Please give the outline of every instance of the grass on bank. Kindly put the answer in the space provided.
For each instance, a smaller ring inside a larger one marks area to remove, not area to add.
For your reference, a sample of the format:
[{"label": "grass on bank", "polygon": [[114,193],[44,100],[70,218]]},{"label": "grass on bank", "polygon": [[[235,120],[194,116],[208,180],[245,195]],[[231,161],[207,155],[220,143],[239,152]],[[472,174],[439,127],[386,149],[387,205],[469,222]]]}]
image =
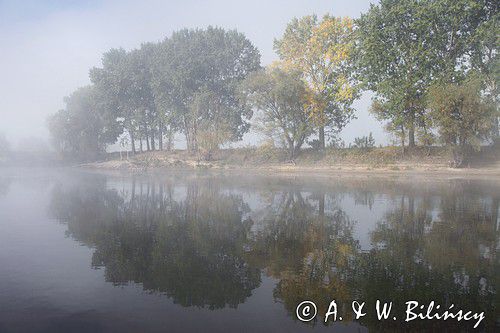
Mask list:
[{"label": "grass on bank", "polygon": [[[168,167],[248,167],[283,166],[290,165],[302,167],[319,167],[358,166],[368,168],[387,168],[391,170],[403,170],[421,166],[440,167],[449,167],[453,159],[452,154],[446,147],[416,147],[403,153],[402,148],[393,146],[370,148],[329,148],[323,151],[319,151],[311,149],[304,149],[294,160],[290,160],[286,151],[279,148],[268,146],[242,148],[221,149],[212,154],[209,161],[200,154],[191,154],[184,150],[140,152],[134,155],[128,153],[128,160],[125,153],[109,153],[106,157],[106,162],[126,163],[130,166],[141,168]],[[500,150],[498,146],[494,147],[488,146],[473,154],[465,167],[486,167],[497,166],[500,159]]]}]

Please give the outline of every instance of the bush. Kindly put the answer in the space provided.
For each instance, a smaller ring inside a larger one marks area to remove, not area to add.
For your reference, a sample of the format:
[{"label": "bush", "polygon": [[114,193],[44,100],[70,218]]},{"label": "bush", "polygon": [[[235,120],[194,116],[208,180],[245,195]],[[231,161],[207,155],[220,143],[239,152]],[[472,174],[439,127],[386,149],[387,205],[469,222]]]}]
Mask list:
[{"label": "bush", "polygon": [[375,147],[375,141],[373,137],[371,132],[370,131],[369,136],[357,137],[354,140],[354,142],[352,146],[351,147],[355,148],[359,148],[364,149],[371,148]]}]

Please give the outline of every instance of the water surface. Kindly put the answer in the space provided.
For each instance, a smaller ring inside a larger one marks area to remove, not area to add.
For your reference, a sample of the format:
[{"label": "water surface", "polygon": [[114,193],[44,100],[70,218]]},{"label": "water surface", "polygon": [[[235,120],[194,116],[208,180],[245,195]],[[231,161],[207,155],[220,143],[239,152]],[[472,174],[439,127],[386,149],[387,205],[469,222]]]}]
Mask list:
[{"label": "water surface", "polygon": [[[75,170],[0,170],[0,332],[224,332],[245,331],[293,332],[297,331],[366,332],[410,330],[417,331],[471,329],[473,324],[453,321],[416,321],[404,325],[404,301],[415,300],[424,303],[433,300],[444,306],[452,303],[462,309],[485,312],[486,318],[477,331],[496,331],[499,319],[500,262],[498,257],[500,231],[499,207],[500,187],[495,181],[421,179],[417,181],[372,177],[253,176],[237,174],[179,173],[141,176],[93,173]],[[319,317],[308,323],[297,321],[294,308],[303,300],[312,300],[317,304]],[[394,312],[401,320],[378,321],[373,310],[376,299],[394,302]],[[323,325],[322,317],[332,299],[337,300],[343,321]],[[351,300],[365,301],[370,314],[355,322],[349,305]]]}]

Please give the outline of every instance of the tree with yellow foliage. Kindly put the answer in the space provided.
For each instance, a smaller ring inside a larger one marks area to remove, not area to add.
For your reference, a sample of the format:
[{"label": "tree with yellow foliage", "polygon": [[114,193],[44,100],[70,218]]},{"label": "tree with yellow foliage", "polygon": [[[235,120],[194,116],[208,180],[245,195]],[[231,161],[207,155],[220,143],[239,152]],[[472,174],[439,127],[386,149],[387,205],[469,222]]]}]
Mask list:
[{"label": "tree with yellow foliage", "polygon": [[355,30],[353,20],[347,17],[341,18],[326,15],[319,21],[316,15],[310,15],[299,19],[295,18],[289,23],[282,38],[275,41],[275,49],[285,66],[298,70],[302,73],[302,79],[306,82],[310,92],[307,104],[311,117],[318,129],[319,142],[320,148],[325,148],[325,128],[329,129],[333,135],[337,133],[354,117],[353,101],[357,98],[359,89],[354,76],[353,60],[352,60],[355,43]]}]

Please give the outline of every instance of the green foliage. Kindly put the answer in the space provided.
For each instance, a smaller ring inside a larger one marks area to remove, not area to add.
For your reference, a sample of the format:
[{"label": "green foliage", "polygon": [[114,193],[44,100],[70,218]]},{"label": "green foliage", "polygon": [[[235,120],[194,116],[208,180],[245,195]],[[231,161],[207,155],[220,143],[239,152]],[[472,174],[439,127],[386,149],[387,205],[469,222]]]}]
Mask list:
[{"label": "green foliage", "polygon": [[371,148],[375,147],[375,141],[373,137],[371,131],[368,136],[356,137],[352,146],[354,148],[359,148],[364,149]]},{"label": "green foliage", "polygon": [[[102,97],[101,115],[114,122],[116,127],[123,127],[129,135],[133,153],[136,151],[136,141],[139,140],[141,152],[145,139],[148,150],[154,150],[158,139],[159,149],[163,149],[163,138],[166,134],[168,149],[171,145],[174,131],[180,130],[185,133],[189,150],[197,151],[200,139],[208,141],[200,143],[204,150],[212,151],[228,141],[239,140],[249,129],[248,119],[252,116],[251,110],[242,106],[237,95],[237,86],[251,72],[260,68],[260,56],[258,51],[244,35],[234,30],[227,31],[221,28],[209,27],[205,30],[199,29],[192,30],[186,29],[176,32],[169,38],[160,43],[144,43],[140,48],[128,52],[122,49],[112,49],[103,55],[102,67],[90,69],[90,77],[93,84],[92,89]],[[49,122],[55,137],[66,137],[65,121],[69,122],[64,112],[52,117]],[[58,147],[66,147],[67,143],[60,140]],[[100,144],[95,150],[99,151],[103,150]]]},{"label": "green foliage", "polygon": [[325,149],[325,127],[335,134],[341,131],[349,121],[354,118],[354,110],[352,104],[359,94],[358,83],[354,76],[353,56],[355,43],[355,33],[353,20],[347,16],[342,18],[326,15],[319,21],[316,15],[310,15],[299,19],[295,18],[288,24],[281,39],[275,41],[275,49],[283,62],[286,68],[297,70],[302,74],[302,78],[309,88],[309,94],[307,104],[311,119],[319,129],[319,140],[321,148]]},{"label": "green foliage", "polygon": [[429,94],[429,104],[432,109],[432,114],[440,133],[442,140],[448,144],[465,146],[470,145],[478,148],[481,141],[490,138],[493,125],[493,118],[499,111],[481,95],[481,81],[474,77],[461,84],[452,84],[436,85],[431,88]]},{"label": "green foliage", "polygon": [[121,126],[114,118],[110,118],[102,98],[98,91],[92,86],[86,86],[77,90],[69,96],[65,98],[65,108],[48,118],[48,125],[55,148],[65,157],[80,160],[90,160],[96,158],[105,151],[106,144],[114,143],[122,130]]},{"label": "green foliage", "polygon": [[[478,150],[483,141],[492,138],[494,123],[498,117],[498,108],[489,100],[484,97],[481,92],[482,88],[480,77],[474,76],[459,84],[437,84],[432,87],[429,92],[429,105],[432,110],[432,116],[438,128],[441,139],[444,143],[454,146],[459,146],[461,153],[465,153],[471,148]],[[461,162],[457,162],[457,166],[460,166]]]},{"label": "green foliage", "polygon": [[93,68],[90,72],[90,78],[96,87],[105,97],[108,108],[113,117],[123,119],[124,126],[131,138],[132,149],[135,153],[135,139],[139,136],[141,132],[148,132],[150,126],[152,121],[156,116],[156,111],[151,83],[151,70],[148,59],[148,54],[144,48],[139,50],[135,50],[128,52],[122,49],[113,49],[107,52],[103,55],[102,68]]},{"label": "green foliage", "polygon": [[[317,140],[310,143],[314,148],[325,149],[325,130],[335,147],[340,132],[354,116],[353,103],[360,94],[360,84],[376,93],[370,111],[399,139],[404,150],[405,143],[412,147],[416,140],[427,147],[436,142],[434,125],[445,143],[463,139],[470,146],[477,146],[485,139],[484,119],[489,118],[488,138],[497,139],[499,135],[499,121],[498,110],[486,118],[483,106],[498,107],[499,100],[498,81],[499,74],[498,49],[500,33],[498,3],[491,0],[381,0],[357,20],[326,15],[320,19],[313,15],[291,20],[282,37],[274,43],[281,62],[260,72],[260,54],[253,44],[240,32],[210,26],[205,29],[181,29],[159,43],[145,43],[135,50],[111,49],[103,55],[101,67],[90,69],[91,86],[75,92],[67,108],[51,117],[48,122],[56,147],[66,155],[86,159],[101,152],[125,130],[134,153],[138,141],[141,152],[145,141],[147,150],[163,149],[164,136],[170,150],[174,134],[181,131],[186,137],[188,150],[209,159],[220,146],[241,139],[249,130],[253,111],[258,111],[257,126],[269,137],[286,147],[291,158],[295,157],[303,144],[312,134],[313,127],[318,130]],[[467,103],[480,105],[474,129],[465,130],[445,112],[435,111],[452,109],[440,96],[449,90],[454,104]],[[83,141],[80,145],[70,134],[76,131]],[[471,84],[471,73],[477,73],[477,79]],[[466,97],[467,87],[474,90]]]},{"label": "green foliage", "polygon": [[451,0],[406,0],[402,1],[382,0],[379,5],[372,5],[367,13],[362,15],[357,22],[359,26],[359,46],[357,54],[357,64],[360,75],[366,87],[376,93],[376,104],[374,110],[378,118],[390,123],[389,127],[402,133],[408,132],[410,146],[414,141],[415,127],[419,127],[427,122],[425,96],[430,86],[436,81],[444,83],[456,82],[464,79],[468,71],[473,68],[483,68],[490,73],[495,64],[498,33],[498,6],[491,1]]},{"label": "green foliage", "polygon": [[261,111],[258,115],[258,127],[263,133],[288,149],[290,159],[294,158],[307,138],[312,132],[312,123],[309,115],[306,109],[307,97],[307,88],[301,79],[301,73],[298,71],[288,71],[275,66],[252,74],[244,81],[241,87],[241,93],[245,102],[250,106]]},{"label": "green foliage", "polygon": [[407,128],[410,132],[410,146],[415,142],[413,136],[416,118],[424,116],[423,97],[432,77],[433,66],[431,64],[432,46],[427,44],[426,36],[430,23],[427,10],[421,1],[408,0],[402,1],[382,0],[379,5],[372,5],[367,13],[362,15],[357,22],[359,26],[359,48],[357,53],[358,69],[365,86],[376,93],[375,104],[372,108],[378,119],[390,122],[389,129],[402,132]]},{"label": "green foliage", "polygon": [[176,121],[181,125],[181,129],[186,136],[189,150],[196,151],[198,147],[197,132],[202,123],[224,121],[231,134],[228,139],[232,141],[239,140],[249,129],[248,119],[252,116],[251,109],[243,108],[239,102],[236,89],[241,81],[246,78],[249,73],[260,68],[260,53],[244,35],[234,30],[227,31],[221,28],[209,27],[205,30],[197,29],[184,29],[176,32],[162,43],[159,48],[160,56],[155,69],[154,85],[159,105],[173,110]]}]

